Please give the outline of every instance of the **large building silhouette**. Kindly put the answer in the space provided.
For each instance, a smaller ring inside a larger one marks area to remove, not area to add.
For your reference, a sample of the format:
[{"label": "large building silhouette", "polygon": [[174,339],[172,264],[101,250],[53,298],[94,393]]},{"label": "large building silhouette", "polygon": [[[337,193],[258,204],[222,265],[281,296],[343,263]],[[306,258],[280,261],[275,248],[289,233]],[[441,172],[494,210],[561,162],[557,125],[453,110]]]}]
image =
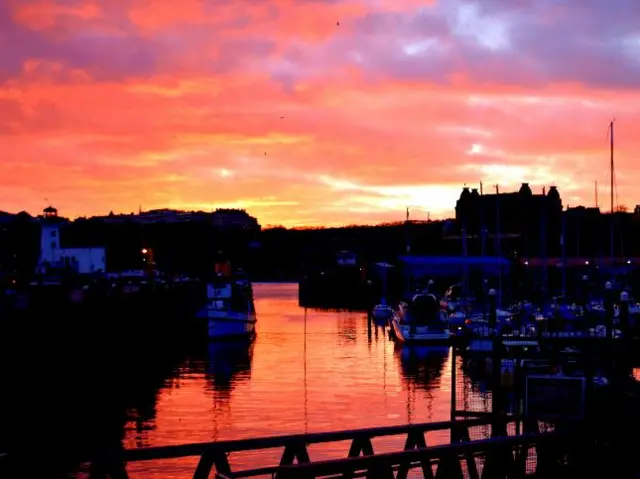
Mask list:
[{"label": "large building silhouette", "polygon": [[514,257],[527,257],[539,254],[550,255],[557,254],[560,248],[560,239],[562,232],[562,224],[563,204],[557,187],[542,188],[540,193],[534,194],[528,183],[523,183],[518,192],[482,194],[475,188],[464,187],[456,204],[456,221],[461,233],[471,240],[468,245],[476,254],[481,254],[483,233],[484,235],[484,253],[489,254],[496,253],[498,236],[500,237],[502,254]]}]

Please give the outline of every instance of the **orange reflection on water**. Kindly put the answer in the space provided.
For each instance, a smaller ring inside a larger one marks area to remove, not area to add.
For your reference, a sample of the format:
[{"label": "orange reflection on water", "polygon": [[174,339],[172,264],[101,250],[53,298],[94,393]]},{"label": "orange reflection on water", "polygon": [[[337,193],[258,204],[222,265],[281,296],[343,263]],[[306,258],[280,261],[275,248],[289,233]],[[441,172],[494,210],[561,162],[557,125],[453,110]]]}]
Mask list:
[{"label": "orange reflection on water", "polygon": [[[449,351],[396,347],[382,328],[368,327],[365,313],[306,310],[298,306],[297,284],[257,284],[255,288],[258,335],[253,345],[209,344],[206,353],[182,366],[176,379],[166,382],[158,395],[155,418],[144,427],[127,431],[125,441],[127,447],[150,446],[371,427],[448,420],[450,412],[450,374],[451,356]],[[130,477],[192,477],[197,459],[129,464]],[[251,453],[231,457],[233,466],[256,466],[278,462],[275,451],[269,455]],[[327,444],[310,448],[312,459],[346,456],[349,444]],[[379,451],[403,448],[404,437],[374,440],[374,447]],[[448,440],[448,432],[428,437],[431,443]]]}]

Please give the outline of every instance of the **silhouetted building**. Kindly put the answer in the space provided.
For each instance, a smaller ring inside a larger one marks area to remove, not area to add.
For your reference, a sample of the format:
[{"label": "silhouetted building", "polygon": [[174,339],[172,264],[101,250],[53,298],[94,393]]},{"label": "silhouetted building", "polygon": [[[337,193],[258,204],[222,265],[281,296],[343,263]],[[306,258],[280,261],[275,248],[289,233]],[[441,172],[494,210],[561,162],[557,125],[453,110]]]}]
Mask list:
[{"label": "silhouetted building", "polygon": [[104,272],[106,264],[105,260],[106,254],[104,247],[80,248],[61,248],[61,227],[68,222],[58,216],[58,210],[50,206],[43,210],[43,214],[41,218],[40,251],[37,272],[44,274],[53,270],[66,270],[81,274]]},{"label": "silhouetted building", "polygon": [[212,214],[213,224],[217,227],[228,229],[255,230],[260,230],[260,226],[256,218],[251,216],[243,209],[216,209]]},{"label": "silhouetted building", "polygon": [[[562,215],[563,207],[559,192],[555,186],[550,186],[548,193],[544,187],[540,194],[534,194],[528,183],[523,183],[518,192],[486,194],[480,194],[477,189],[470,189],[465,186],[456,205],[456,221],[462,234],[466,233],[471,250],[469,254],[478,253],[495,254],[498,248],[498,234],[500,238],[500,255],[512,257],[524,257],[536,254],[548,255],[560,249],[560,238],[562,231]],[[484,248],[478,246],[484,234]]]},{"label": "silhouetted building", "polygon": [[220,229],[257,231],[261,228],[256,218],[250,215],[243,209],[217,209],[213,212],[197,211],[185,211],[165,208],[145,211],[140,211],[136,214],[132,213],[128,214],[113,214],[113,212],[106,216],[94,217],[92,218],[108,223],[115,224],[126,223],[149,224],[188,223],[210,223],[215,227]]}]

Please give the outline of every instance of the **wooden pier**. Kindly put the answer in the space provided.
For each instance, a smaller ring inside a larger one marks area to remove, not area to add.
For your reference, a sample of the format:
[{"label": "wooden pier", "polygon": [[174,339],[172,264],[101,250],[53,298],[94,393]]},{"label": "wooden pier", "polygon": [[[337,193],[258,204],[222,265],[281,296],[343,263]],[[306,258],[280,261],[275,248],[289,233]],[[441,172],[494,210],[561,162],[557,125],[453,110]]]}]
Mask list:
[{"label": "wooden pier", "polygon": [[[222,479],[261,477],[291,478],[362,477],[377,479],[406,479],[410,470],[419,468],[426,479],[478,479],[534,477],[543,473],[567,473],[570,464],[566,456],[571,454],[577,442],[568,439],[567,434],[556,431],[544,433],[537,430],[537,421],[529,421],[522,435],[507,435],[508,425],[517,419],[504,417],[499,420],[487,418],[352,430],[301,435],[280,436],[116,451],[94,460],[90,468],[90,479],[129,479],[126,463],[196,456],[200,458],[193,475],[193,479],[207,479],[215,469],[215,478]],[[275,448],[284,449],[279,463],[241,470],[232,470],[229,457],[237,452],[265,450]],[[308,445],[333,442],[352,441],[346,457],[327,460],[313,461],[309,453]],[[403,436],[405,440],[403,450],[375,454],[372,439],[386,436]],[[427,446],[426,433],[431,431],[449,431],[451,444]],[[484,439],[470,441],[470,431],[473,427],[492,430]]]}]

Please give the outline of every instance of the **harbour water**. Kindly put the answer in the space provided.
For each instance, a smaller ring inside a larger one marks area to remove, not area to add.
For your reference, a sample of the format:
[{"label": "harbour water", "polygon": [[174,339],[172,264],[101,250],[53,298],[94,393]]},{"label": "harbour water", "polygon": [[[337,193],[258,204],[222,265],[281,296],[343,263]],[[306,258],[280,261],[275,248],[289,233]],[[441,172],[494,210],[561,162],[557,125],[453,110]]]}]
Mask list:
[{"label": "harbour water", "polygon": [[[135,400],[124,400],[127,391],[115,393],[101,402],[110,412],[104,413],[93,407],[88,420],[74,419],[76,429],[79,423],[86,422],[76,433],[81,435],[94,426],[90,423],[100,417],[102,435],[108,422],[111,436],[122,438],[125,446],[131,448],[287,434],[316,432],[448,420],[450,412],[450,376],[451,354],[448,349],[414,349],[397,347],[380,327],[369,327],[365,313],[306,310],[298,306],[297,284],[255,284],[254,288],[258,336],[253,344],[215,343],[200,343],[159,372],[150,373],[142,367],[128,381],[115,383],[110,387],[135,389]],[[177,460],[134,463],[127,465],[132,478],[187,478],[193,474],[197,457]],[[345,457],[349,443],[320,445],[309,449],[312,458]],[[277,462],[280,450],[270,455],[245,454],[230,458],[234,467]],[[376,451],[402,449],[404,438],[373,440]],[[433,434],[426,439],[432,444],[449,440],[448,433]],[[157,368],[156,361],[146,353],[145,364]],[[469,399],[482,400],[482,393],[476,390]],[[122,411],[114,410],[113,400],[117,396]],[[75,477],[87,477],[81,470]],[[50,396],[56,392],[50,389],[45,393]]]}]

